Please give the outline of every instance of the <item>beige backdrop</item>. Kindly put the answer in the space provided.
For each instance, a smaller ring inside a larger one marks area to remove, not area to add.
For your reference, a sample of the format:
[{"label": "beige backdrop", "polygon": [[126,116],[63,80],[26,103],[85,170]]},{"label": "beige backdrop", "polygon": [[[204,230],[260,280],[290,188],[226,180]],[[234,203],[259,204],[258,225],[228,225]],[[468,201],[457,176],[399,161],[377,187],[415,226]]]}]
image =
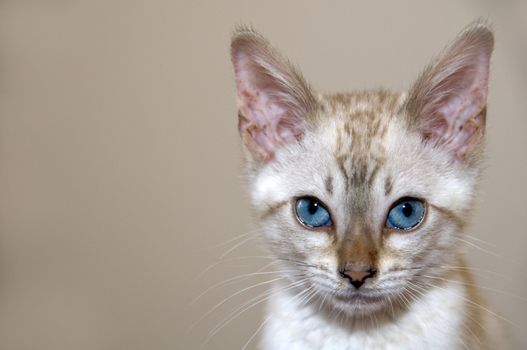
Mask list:
[{"label": "beige backdrop", "polygon": [[[0,2],[0,350],[124,349],[198,349],[211,329],[240,305],[266,290],[264,285],[242,292],[209,313],[213,306],[238,290],[271,278],[266,275],[237,280],[209,291],[191,306],[192,300],[212,286],[231,277],[257,270],[268,262],[251,240],[231,239],[252,229],[240,171],[241,162],[231,69],[228,56],[229,34],[236,23],[252,23],[298,64],[315,87],[328,91],[384,86],[405,90],[432,56],[463,27],[478,16],[488,17],[495,25],[497,42],[492,71],[488,119],[489,161],[477,210],[466,248],[477,270],[480,283],[500,314],[516,326],[509,326],[517,349],[527,348],[527,250],[527,185],[527,93],[527,9],[525,1],[310,1],[182,1],[4,0]],[[245,312],[220,330],[204,349],[240,349],[261,323],[261,304]],[[190,332],[186,330],[202,316],[207,315]]]}]

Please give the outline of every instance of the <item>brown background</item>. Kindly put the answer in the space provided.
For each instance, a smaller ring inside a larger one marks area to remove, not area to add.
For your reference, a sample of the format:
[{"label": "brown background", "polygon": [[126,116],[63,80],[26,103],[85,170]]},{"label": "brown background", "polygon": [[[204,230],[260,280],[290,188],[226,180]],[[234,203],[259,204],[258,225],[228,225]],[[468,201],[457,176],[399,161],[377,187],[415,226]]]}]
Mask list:
[{"label": "brown background", "polygon": [[[383,86],[405,90],[431,57],[470,21],[481,16],[489,18],[496,30],[497,43],[492,70],[488,119],[488,165],[477,210],[469,234],[489,243],[466,238],[489,252],[466,246],[474,266],[478,266],[478,280],[498,312],[512,323],[511,333],[518,349],[527,347],[527,231],[527,184],[527,95],[527,10],[526,1],[312,1],[125,1],[5,0],[0,3],[0,350],[37,349],[198,349],[210,329],[236,307],[265,290],[259,287],[241,293],[225,303],[188,333],[189,326],[214,305],[237,290],[270,277],[252,278],[212,290],[191,306],[192,299],[215,283],[265,265],[265,258],[232,258],[261,255],[251,240],[227,255],[220,264],[197,276],[242,239],[216,246],[252,229],[240,172],[241,157],[236,128],[234,89],[228,54],[229,34],[236,23],[252,23],[301,67],[308,79],[323,92]],[[238,349],[246,342],[261,322],[260,304],[221,330],[205,349]]]}]

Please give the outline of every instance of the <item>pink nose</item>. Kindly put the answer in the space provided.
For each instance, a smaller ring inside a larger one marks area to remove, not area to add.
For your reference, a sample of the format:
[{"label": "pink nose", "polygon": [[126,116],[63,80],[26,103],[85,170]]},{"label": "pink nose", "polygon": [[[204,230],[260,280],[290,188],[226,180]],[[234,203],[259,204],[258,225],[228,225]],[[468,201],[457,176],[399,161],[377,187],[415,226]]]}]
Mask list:
[{"label": "pink nose", "polygon": [[344,269],[344,270],[339,271],[342,277],[347,278],[353,286],[357,289],[359,289],[364,283],[367,279],[375,276],[376,272],[376,271],[371,268],[369,268],[365,271],[352,271]]}]

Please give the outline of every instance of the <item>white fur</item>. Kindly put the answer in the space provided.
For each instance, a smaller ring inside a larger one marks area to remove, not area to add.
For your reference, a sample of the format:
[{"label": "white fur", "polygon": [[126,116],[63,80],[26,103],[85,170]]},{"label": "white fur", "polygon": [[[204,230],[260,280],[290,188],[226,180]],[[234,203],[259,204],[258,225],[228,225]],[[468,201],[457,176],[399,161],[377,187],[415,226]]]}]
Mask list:
[{"label": "white fur", "polygon": [[420,300],[412,303],[409,311],[395,322],[386,324],[377,329],[366,331],[351,329],[329,323],[317,310],[317,304],[311,304],[303,305],[287,292],[279,293],[272,299],[268,306],[268,312],[269,318],[264,329],[261,345],[263,349],[282,350],[334,350],[343,349],[352,350],[375,349],[398,350],[422,350],[427,349],[444,350],[462,349],[463,316],[466,308],[466,293],[461,285],[452,282],[439,289],[434,289],[429,292]]}]

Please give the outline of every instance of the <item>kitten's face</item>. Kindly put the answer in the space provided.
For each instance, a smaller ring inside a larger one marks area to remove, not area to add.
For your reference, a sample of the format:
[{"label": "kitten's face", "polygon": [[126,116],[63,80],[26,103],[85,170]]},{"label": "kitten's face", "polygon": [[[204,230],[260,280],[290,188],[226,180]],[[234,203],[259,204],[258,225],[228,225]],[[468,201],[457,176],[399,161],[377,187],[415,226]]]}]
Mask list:
[{"label": "kitten's face", "polygon": [[408,95],[377,91],[327,96],[315,94],[299,74],[256,33],[242,29],[234,38],[232,49],[240,107],[240,132],[245,145],[251,197],[267,247],[280,262],[289,281],[303,289],[312,287],[319,299],[351,315],[365,315],[406,299],[405,293],[420,294],[433,277],[439,278],[447,266],[456,266],[458,238],[471,207],[477,178],[485,116],[489,58],[492,50],[492,34],[484,26],[476,25],[460,35],[458,39],[418,80]]},{"label": "kitten's face", "polygon": [[[341,98],[331,96],[321,97],[316,126],[305,134],[302,140],[277,152],[273,164],[255,173],[251,183],[252,200],[261,220],[260,224],[270,251],[282,262],[283,269],[297,272],[287,274],[292,281],[305,278],[305,286],[313,286],[325,301],[351,313],[366,312],[387,306],[407,289],[422,288],[411,285],[419,275],[436,275],[442,266],[455,266],[456,237],[470,205],[476,174],[458,166],[452,166],[448,154],[422,144],[420,135],[403,124],[401,112],[404,96],[382,92],[373,92]],[[390,210],[405,198],[418,200],[423,204],[424,214],[416,217],[410,224],[418,223],[408,229],[396,229],[387,222]],[[298,201],[307,197],[311,202],[316,198],[325,208],[314,209],[315,213],[326,210],[330,215],[329,222],[314,222],[321,227],[310,227],[303,222]],[[374,271],[374,276],[364,279],[364,284],[357,289],[343,273],[346,268],[360,272]]]}]

